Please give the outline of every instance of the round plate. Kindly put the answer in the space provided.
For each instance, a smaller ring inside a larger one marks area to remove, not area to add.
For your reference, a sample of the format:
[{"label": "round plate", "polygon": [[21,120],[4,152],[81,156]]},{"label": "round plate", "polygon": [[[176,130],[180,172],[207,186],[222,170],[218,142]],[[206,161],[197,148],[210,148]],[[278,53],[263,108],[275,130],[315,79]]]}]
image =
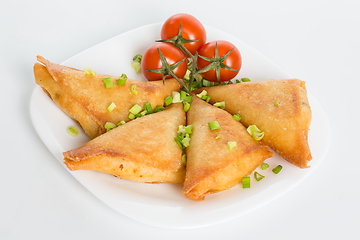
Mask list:
[{"label": "round plate", "polygon": [[[299,169],[277,155],[265,161],[270,164],[269,170],[257,170],[266,177],[260,182],[253,180],[250,189],[242,189],[241,184],[228,190],[207,196],[205,201],[198,202],[190,200],[181,194],[181,186],[169,184],[149,184],[132,182],[94,171],[78,171],[70,172],[81,184],[106,204],[120,213],[140,222],[159,227],[174,228],[192,228],[211,225],[230,220],[245,214],[266,204],[290,190],[312,173],[323,159],[329,146],[330,132],[327,118],[322,108],[312,95],[308,94],[313,116],[309,138],[309,144],[312,152],[313,158],[308,169]],[[131,67],[132,58],[137,54],[141,54],[160,37],[161,22],[141,27],[119,35],[78,54],[61,64],[80,69],[90,67],[99,73],[118,75],[126,73],[128,77],[137,80],[145,80],[141,74],[136,74]],[[82,131],[77,137],[70,137],[66,131],[67,127],[77,124],[60,110],[41,89],[38,85],[33,92],[30,104],[30,113],[33,124],[37,132],[44,143],[60,163],[67,169],[63,162],[62,152],[75,148],[90,140]],[[236,38],[226,33],[205,25],[209,40],[226,40],[235,44],[240,50],[243,60],[243,66],[237,78],[247,77],[254,81],[274,79],[285,79],[291,77],[269,60]],[[271,172],[271,168],[279,164],[283,166],[281,173],[276,175]]]}]

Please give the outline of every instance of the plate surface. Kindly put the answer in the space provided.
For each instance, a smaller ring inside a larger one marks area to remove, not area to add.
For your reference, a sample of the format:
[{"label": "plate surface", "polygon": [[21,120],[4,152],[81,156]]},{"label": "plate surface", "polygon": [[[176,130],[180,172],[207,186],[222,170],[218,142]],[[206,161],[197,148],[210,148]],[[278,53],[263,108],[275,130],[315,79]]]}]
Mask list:
[{"label": "plate surface", "polygon": [[[265,161],[271,165],[268,170],[257,170],[266,177],[258,183],[252,178],[250,189],[242,189],[241,185],[236,186],[229,190],[208,196],[205,201],[197,202],[188,199],[181,194],[181,187],[170,184],[148,184],[131,182],[93,171],[78,171],[70,172],[81,184],[106,204],[118,212],[140,222],[155,226],[169,228],[193,228],[212,225],[233,219],[256,209],[274,200],[294,187],[312,173],[325,157],[330,141],[330,131],[327,118],[322,108],[310,93],[308,96],[313,113],[313,117],[309,134],[309,143],[313,157],[309,169],[302,170],[290,164],[277,155]],[[90,67],[99,73],[118,75],[125,73],[132,79],[145,80],[140,74],[136,75],[131,67],[132,57],[138,54],[142,54],[155,40],[160,38],[161,22],[141,27],[119,35],[78,54],[61,64],[80,69]],[[65,130],[70,126],[79,126],[59,109],[37,85],[32,94],[30,104],[30,114],[35,129],[44,143],[60,163],[67,169],[63,162],[62,152],[75,148],[87,142],[89,138],[82,132],[76,137],[69,136]],[[205,25],[209,40],[227,40],[235,44],[239,49],[243,58],[243,66],[237,78],[248,77],[253,81],[290,78],[288,74],[257,52],[236,38],[226,33]],[[279,164],[283,165],[283,169],[280,174],[276,175],[271,172],[271,168]]]}]

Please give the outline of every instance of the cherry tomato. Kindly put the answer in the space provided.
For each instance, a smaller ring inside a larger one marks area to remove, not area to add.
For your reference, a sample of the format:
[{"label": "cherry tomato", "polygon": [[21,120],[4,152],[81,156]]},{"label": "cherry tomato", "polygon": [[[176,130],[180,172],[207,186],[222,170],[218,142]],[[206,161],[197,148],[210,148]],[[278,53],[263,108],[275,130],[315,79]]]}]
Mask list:
[{"label": "cherry tomato", "polygon": [[189,40],[198,40],[195,42],[185,43],[184,46],[193,54],[203,45],[205,44],[206,40],[206,32],[204,27],[198,19],[191,15],[183,13],[179,13],[181,14],[176,14],[168,18],[164,23],[161,30],[161,39],[169,39],[174,37],[178,35],[180,27],[180,22],[182,25],[182,38]]},{"label": "cherry tomato", "polygon": [[[212,58],[216,57],[215,54],[216,43],[218,48],[218,56],[221,57],[225,55],[232,49],[234,50],[231,53],[222,63],[231,68],[238,70],[236,71],[220,68],[220,82],[228,81],[232,79],[237,75],[241,68],[242,64],[242,58],[240,52],[236,46],[229,42],[221,40],[222,41],[214,41],[206,43],[198,52],[200,56],[203,56],[208,58]],[[207,80],[215,82],[219,82],[216,76],[215,68],[211,70],[203,73],[202,72],[202,76]],[[198,68],[201,69],[205,67],[210,64],[210,62],[199,57],[197,63]]]},{"label": "cherry tomato", "polygon": [[[163,73],[154,73],[146,70],[153,70],[163,68],[163,67],[158,50],[159,49],[166,59],[168,64],[172,65],[186,58],[186,57],[182,51],[170,43],[165,43],[159,42],[154,44],[147,49],[143,55],[141,62],[141,66],[143,75],[150,81],[157,80],[163,80]],[[179,78],[183,78],[187,70],[187,62],[183,61],[180,65],[173,70],[174,74]],[[171,76],[167,76],[166,78],[171,78]]]}]

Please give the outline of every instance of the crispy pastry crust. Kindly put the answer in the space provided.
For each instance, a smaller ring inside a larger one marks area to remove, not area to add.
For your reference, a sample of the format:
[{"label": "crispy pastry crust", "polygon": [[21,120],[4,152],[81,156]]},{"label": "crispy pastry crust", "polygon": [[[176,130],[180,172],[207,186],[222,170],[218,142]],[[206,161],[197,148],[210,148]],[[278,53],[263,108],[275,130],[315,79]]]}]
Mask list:
[{"label": "crispy pastry crust", "polygon": [[100,136],[77,148],[63,153],[66,166],[71,170],[94,170],[114,175],[120,178],[138,182],[159,183],[168,182],[166,183],[182,184],[185,176],[185,168],[181,161],[182,151],[174,140],[177,134],[178,127],[186,123],[185,114],[181,103],[171,105],[166,109],[160,112],[143,116],[118,127]]},{"label": "crispy pastry crust", "polygon": [[[232,115],[225,111],[209,104],[195,96],[193,96],[191,107],[187,114],[187,125],[194,125],[191,137],[190,146],[186,149],[187,159],[187,164],[186,177],[183,189],[183,194],[187,197],[193,200],[203,200],[206,195],[229,189],[239,183],[243,177],[247,176],[252,172],[266,159],[274,155],[268,147],[254,140],[247,132],[244,126],[232,118]],[[221,130],[209,130],[208,122],[212,121],[218,121],[221,126]],[[233,141],[237,142],[237,146],[230,150],[228,147],[228,141]]]},{"label": "crispy pastry crust", "polygon": [[[36,82],[66,114],[79,123],[90,138],[94,138],[102,134],[106,131],[104,127],[106,122],[118,123],[123,120],[128,121],[129,110],[133,105],[138,104],[141,106],[148,102],[154,107],[163,105],[164,98],[171,95],[172,91],[180,91],[180,84],[174,79],[170,79],[163,82],[161,81],[139,81],[128,79],[125,85],[120,86],[115,84],[119,77],[115,76],[100,74],[93,76],[77,69],[72,68],[53,63],[40,56],[37,57],[39,63],[34,64],[34,73]],[[103,78],[111,77],[114,83],[114,87],[108,90],[104,85]],[[116,104],[116,108],[110,112],[106,111],[108,107],[112,102]],[[138,86],[136,88],[139,94],[135,95],[131,93],[130,88],[134,85]]]},{"label": "crispy pastry crust", "polygon": [[226,110],[232,114],[240,113],[242,119],[241,121],[246,127],[253,124],[266,133],[262,141],[285,159],[292,163],[300,168],[307,168],[309,162],[312,158],[308,142],[308,133],[312,115],[306,91],[305,82],[297,79],[285,79],[283,80],[274,80],[250,82],[246,82],[229,85],[225,85],[214,87],[209,87],[196,90],[199,92],[205,89],[211,98],[210,103],[221,101],[226,101]]}]

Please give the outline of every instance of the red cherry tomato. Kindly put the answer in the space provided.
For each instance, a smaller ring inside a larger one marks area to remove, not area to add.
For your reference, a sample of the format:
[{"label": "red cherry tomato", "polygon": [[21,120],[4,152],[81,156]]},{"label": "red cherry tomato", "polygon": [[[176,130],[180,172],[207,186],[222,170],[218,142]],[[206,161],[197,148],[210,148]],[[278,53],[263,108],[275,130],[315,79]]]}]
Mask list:
[{"label": "red cherry tomato", "polygon": [[198,19],[191,15],[183,13],[179,13],[181,14],[176,14],[168,18],[164,23],[161,30],[161,39],[169,39],[174,37],[178,35],[180,27],[180,22],[182,25],[182,35],[184,39],[191,40],[198,40],[195,42],[185,43],[184,46],[193,54],[202,46],[206,43],[206,32],[204,27]]},{"label": "red cherry tomato", "polygon": [[[159,69],[163,67],[158,50],[159,49],[166,59],[169,65],[172,65],[186,58],[183,52],[179,49],[170,43],[165,43],[159,42],[154,44],[147,49],[143,55],[141,62],[141,67],[143,75],[150,81],[157,80],[163,80],[163,74],[159,73],[154,73],[146,70],[152,70]],[[179,78],[183,78],[187,70],[187,62],[183,61],[178,67],[173,70],[174,74]],[[166,78],[171,78],[171,76],[167,76]]]},{"label": "red cherry tomato", "polygon": [[[236,71],[220,68],[220,82],[228,81],[232,79],[237,75],[241,68],[242,64],[242,58],[240,52],[235,45],[227,41],[213,41],[205,44],[199,51],[199,55],[209,58],[215,58],[215,49],[217,43],[219,57],[226,55],[232,48],[233,50],[231,53],[223,62],[227,67],[238,70]],[[202,73],[202,76],[207,80],[215,82],[219,82],[216,76],[215,69],[212,70]],[[201,69],[205,67],[210,64],[210,62],[199,57],[197,63],[198,69]]]}]

